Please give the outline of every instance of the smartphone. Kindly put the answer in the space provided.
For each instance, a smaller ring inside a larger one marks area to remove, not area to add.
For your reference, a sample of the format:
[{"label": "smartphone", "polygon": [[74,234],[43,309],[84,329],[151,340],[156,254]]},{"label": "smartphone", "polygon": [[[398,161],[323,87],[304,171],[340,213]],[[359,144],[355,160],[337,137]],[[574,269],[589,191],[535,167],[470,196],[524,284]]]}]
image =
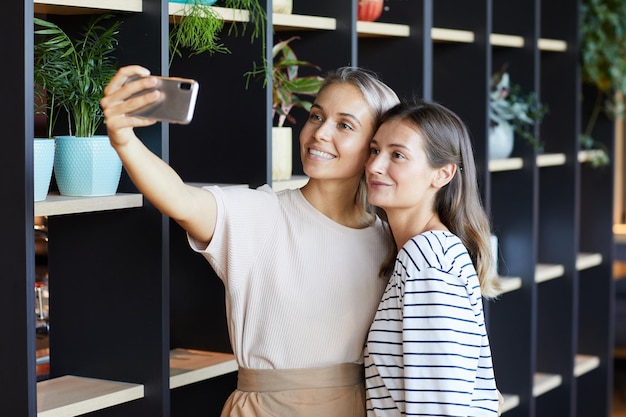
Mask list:
[{"label": "smartphone", "polygon": [[[141,108],[129,114],[133,116],[154,119],[165,122],[180,124],[186,124],[190,123],[193,117],[199,86],[198,82],[192,79],[173,77],[164,77],[156,76],[160,80],[154,88],[143,90],[131,96],[130,98],[139,96],[155,90],[161,91],[161,98],[156,102],[152,104]],[[134,81],[140,77],[132,77],[127,82]]]}]

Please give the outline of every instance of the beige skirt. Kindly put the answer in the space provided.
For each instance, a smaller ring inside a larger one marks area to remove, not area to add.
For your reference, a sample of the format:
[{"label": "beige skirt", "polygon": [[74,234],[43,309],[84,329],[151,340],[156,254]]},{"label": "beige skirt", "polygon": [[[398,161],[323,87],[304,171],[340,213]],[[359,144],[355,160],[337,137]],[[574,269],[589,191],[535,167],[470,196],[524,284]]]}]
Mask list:
[{"label": "beige skirt", "polygon": [[365,417],[365,395],[363,371],[363,365],[347,363],[333,366],[319,368],[258,370],[239,368],[237,390],[229,396],[220,417]]}]

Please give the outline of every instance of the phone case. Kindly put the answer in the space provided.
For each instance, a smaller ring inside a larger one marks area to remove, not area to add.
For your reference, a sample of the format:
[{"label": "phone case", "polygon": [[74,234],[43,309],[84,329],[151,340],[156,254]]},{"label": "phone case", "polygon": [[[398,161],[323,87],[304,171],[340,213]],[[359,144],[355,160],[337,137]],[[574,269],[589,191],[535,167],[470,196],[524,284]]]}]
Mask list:
[{"label": "phone case", "polygon": [[174,77],[158,77],[160,81],[157,86],[152,89],[142,91],[132,96],[133,97],[152,91],[156,89],[161,91],[162,95],[160,100],[153,104],[139,109],[129,114],[133,116],[160,120],[166,122],[180,124],[186,124],[190,123],[193,117],[199,86],[196,80],[190,79]]}]

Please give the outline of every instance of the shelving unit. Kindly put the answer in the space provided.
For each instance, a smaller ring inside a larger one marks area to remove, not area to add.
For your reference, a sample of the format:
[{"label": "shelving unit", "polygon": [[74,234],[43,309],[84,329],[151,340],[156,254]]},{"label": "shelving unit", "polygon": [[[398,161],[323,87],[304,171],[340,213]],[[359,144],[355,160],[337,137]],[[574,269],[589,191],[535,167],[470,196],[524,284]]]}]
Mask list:
[{"label": "shelving unit", "polygon": [[[264,55],[260,42],[224,33],[222,38],[233,54],[176,58],[169,69],[166,40],[172,15],[181,13],[185,7],[162,0],[38,0],[6,3],[8,16],[2,28],[7,61],[4,78],[25,77],[6,86],[16,102],[0,116],[7,136],[26,140],[9,140],[0,158],[3,193],[12,201],[0,206],[0,233],[10,245],[0,255],[4,271],[0,301],[0,331],[10,342],[0,347],[0,401],[3,415],[36,416],[78,415],[95,411],[97,416],[183,416],[218,415],[224,401],[236,385],[236,363],[231,352],[226,324],[223,285],[202,257],[190,251],[184,232],[142,198],[124,173],[118,195],[88,199],[62,197],[52,191],[45,202],[32,202],[32,32],[32,16],[37,13],[76,27],[91,13],[114,12],[123,16],[119,53],[119,64],[140,63],[155,73],[189,76],[200,81],[201,89],[194,122],[187,126],[159,125],[141,130],[141,139],[190,183],[256,187],[270,181],[271,94],[260,85],[245,86],[244,74]],[[297,55],[325,70],[353,63],[376,71],[401,97],[420,96],[446,104],[466,121],[472,134],[482,196],[500,245],[503,294],[497,300],[484,303],[499,389],[505,394],[504,416],[608,416],[611,402],[612,256],[612,178],[609,170],[593,170],[588,163],[594,151],[581,151],[576,139],[589,106],[580,106],[577,49],[579,0],[403,1],[387,0],[387,7],[378,22],[357,22],[350,2],[323,0],[313,2],[295,1],[293,15],[274,14],[266,33],[267,44],[298,34]],[[489,78],[506,62],[513,81],[527,90],[537,91],[551,110],[537,131],[546,148],[539,156],[524,141],[517,141],[511,158],[488,161],[487,150]],[[33,216],[48,216],[51,307],[50,380],[37,383],[35,370],[34,297]],[[294,132],[294,178],[271,184],[275,190],[299,187],[308,181],[299,164],[297,139],[306,114],[296,110]],[[214,7],[229,25],[248,21],[248,12]],[[611,149],[613,124],[600,119],[595,134]]]}]

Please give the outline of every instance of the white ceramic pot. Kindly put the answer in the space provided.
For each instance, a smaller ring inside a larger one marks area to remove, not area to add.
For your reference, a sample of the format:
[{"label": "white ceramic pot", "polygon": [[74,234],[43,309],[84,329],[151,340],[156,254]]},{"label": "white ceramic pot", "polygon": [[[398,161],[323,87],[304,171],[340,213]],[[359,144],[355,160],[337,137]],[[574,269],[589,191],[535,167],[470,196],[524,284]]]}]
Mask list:
[{"label": "white ceramic pot", "polygon": [[273,0],[272,3],[272,13],[287,14],[291,14],[293,9],[293,0]]},{"label": "white ceramic pot", "polygon": [[272,127],[272,180],[287,180],[291,178],[292,174],[292,128],[288,127]]},{"label": "white ceramic pot", "polygon": [[512,126],[507,123],[500,123],[497,125],[489,128],[489,138],[488,149],[489,159],[491,160],[508,158],[512,154],[514,143],[514,132]]}]

